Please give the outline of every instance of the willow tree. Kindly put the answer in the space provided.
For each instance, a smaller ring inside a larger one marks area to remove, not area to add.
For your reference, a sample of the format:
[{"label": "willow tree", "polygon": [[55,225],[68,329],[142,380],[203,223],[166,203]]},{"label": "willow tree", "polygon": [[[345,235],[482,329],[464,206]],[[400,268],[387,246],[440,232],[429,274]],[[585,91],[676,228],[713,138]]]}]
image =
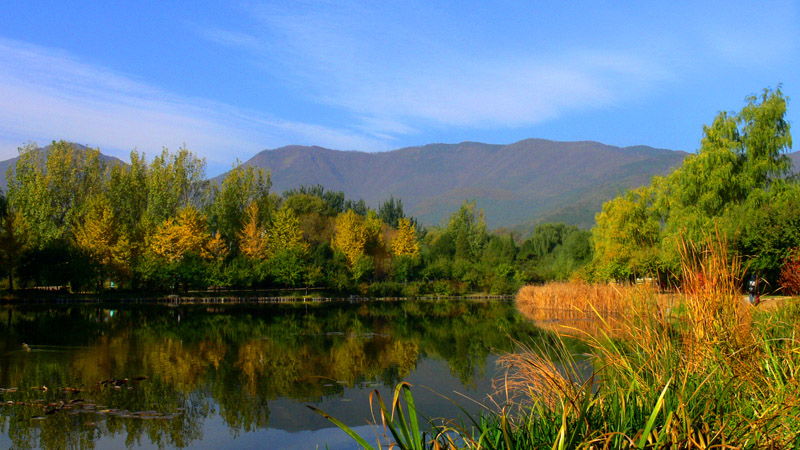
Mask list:
[{"label": "willow tree", "polygon": [[796,181],[784,179],[792,166],[785,153],[792,145],[789,123],[785,120],[787,100],[779,89],[766,90],[759,96],[747,96],[745,107],[738,113],[719,112],[711,125],[704,126],[701,146],[697,153],[686,158],[681,166],[664,178],[655,177],[651,187],[634,190],[605,204],[593,232],[595,251],[595,266],[602,277],[638,274],[654,270],[676,270],[683,242],[700,241],[717,232],[724,234],[731,246],[741,250],[741,243],[749,239],[745,234],[757,228],[747,224],[756,215],[742,209],[759,205],[764,206],[778,200],[781,190],[797,189]]}]

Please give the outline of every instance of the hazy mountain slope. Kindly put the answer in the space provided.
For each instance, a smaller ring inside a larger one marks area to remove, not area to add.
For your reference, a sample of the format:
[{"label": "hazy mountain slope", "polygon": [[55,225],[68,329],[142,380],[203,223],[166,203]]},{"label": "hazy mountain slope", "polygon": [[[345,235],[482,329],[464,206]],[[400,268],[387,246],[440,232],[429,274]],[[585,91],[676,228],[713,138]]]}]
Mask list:
[{"label": "hazy mountain slope", "polygon": [[577,212],[559,214],[571,223],[589,226],[601,204],[620,190],[646,183],[652,175],[665,173],[682,162],[687,153],[640,146],[623,148],[605,145],[595,142],[557,142],[538,139],[530,139],[507,145],[497,145],[469,142],[457,144],[434,144],[379,153],[335,151],[318,147],[289,146],[260,152],[244,164],[270,169],[275,193],[304,184],[320,184],[329,189],[344,191],[349,198],[364,198],[373,208],[391,195],[402,198],[407,212],[417,217],[425,224],[438,224],[458,207],[464,199],[476,199],[479,207],[484,208],[490,227],[508,226],[542,218],[574,205]]}]

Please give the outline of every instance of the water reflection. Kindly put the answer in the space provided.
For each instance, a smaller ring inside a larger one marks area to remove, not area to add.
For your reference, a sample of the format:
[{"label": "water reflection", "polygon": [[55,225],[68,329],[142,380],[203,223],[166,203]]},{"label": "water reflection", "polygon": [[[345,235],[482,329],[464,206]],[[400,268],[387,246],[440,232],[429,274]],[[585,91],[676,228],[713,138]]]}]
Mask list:
[{"label": "water reflection", "polygon": [[511,340],[535,335],[537,331],[506,302],[449,301],[423,302],[212,307],[196,306],[7,306],[0,309],[0,350],[0,388],[16,390],[0,391],[0,444],[20,448],[112,448],[122,446],[152,448],[200,447],[216,441],[216,448],[239,447],[255,433],[266,434],[255,440],[262,449],[266,438],[286,443],[297,435],[299,448],[324,448],[326,442],[306,442],[308,436],[327,436],[330,424],[303,406],[312,403],[353,426],[364,424],[369,415],[368,392],[378,387],[386,396],[397,382],[406,380],[417,386],[419,410],[433,417],[455,417],[458,408],[418,386],[428,386],[436,392],[454,396],[454,390],[477,398],[489,391],[495,352],[512,350]]}]

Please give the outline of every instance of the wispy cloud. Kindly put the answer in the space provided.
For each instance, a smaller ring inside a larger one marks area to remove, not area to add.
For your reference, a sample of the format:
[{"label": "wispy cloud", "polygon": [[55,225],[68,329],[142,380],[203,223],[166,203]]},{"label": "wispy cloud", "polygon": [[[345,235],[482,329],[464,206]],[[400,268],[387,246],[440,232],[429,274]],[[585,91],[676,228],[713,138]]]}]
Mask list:
[{"label": "wispy cloud", "polygon": [[472,36],[442,15],[433,27],[425,27],[425,14],[435,14],[430,7],[409,8],[420,15],[414,19],[415,28],[402,20],[393,18],[394,11],[344,1],[292,7],[268,5],[252,6],[249,12],[255,24],[247,31],[205,33],[208,39],[252,51],[255,62],[268,70],[288,73],[287,78],[301,79],[303,88],[312,100],[348,110],[353,114],[371,118],[362,124],[374,135],[389,137],[429,125],[484,127],[515,127],[537,124],[571,112],[612,106],[639,96],[653,86],[672,78],[670,71],[659,63],[655,55],[642,55],[625,49],[593,50],[589,47],[559,51],[533,48],[502,52],[495,47],[481,50],[480,36]]},{"label": "wispy cloud", "polygon": [[[193,150],[207,158],[212,166],[226,167],[237,157],[245,159],[261,148],[296,143],[306,143],[345,149],[386,150],[386,141],[364,133],[355,128],[335,128],[313,124],[283,120],[264,113],[239,108],[203,99],[181,97],[130,77],[80,60],[64,52],[0,38],[0,157],[5,158],[16,154],[12,148],[29,140],[46,142],[52,139],[65,139],[100,147],[120,155],[135,147],[151,153],[164,146],[175,147],[185,143]],[[21,139],[19,143],[9,144],[15,139]]]}]

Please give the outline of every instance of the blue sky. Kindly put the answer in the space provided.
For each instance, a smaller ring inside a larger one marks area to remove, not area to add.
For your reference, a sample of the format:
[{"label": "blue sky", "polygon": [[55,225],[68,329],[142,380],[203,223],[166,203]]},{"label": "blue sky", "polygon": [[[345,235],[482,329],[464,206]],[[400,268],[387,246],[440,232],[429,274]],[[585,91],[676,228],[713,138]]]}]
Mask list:
[{"label": "blue sky", "polygon": [[183,144],[207,159],[211,176],[264,149],[291,144],[316,145],[345,150],[380,151],[428,143],[472,141],[508,143],[531,137],[559,140],[593,140],[620,146],[640,144],[691,151],[698,147],[703,127],[720,111],[740,110],[746,96],[781,83],[789,101],[789,121],[796,124],[800,83],[800,3],[796,1],[758,2],[553,2],[507,1],[249,2],[200,0],[191,2],[4,1],[0,18],[0,159],[11,158],[22,143],[66,139],[100,148],[106,153],[124,157],[134,147],[152,156],[163,147],[176,148]]}]

